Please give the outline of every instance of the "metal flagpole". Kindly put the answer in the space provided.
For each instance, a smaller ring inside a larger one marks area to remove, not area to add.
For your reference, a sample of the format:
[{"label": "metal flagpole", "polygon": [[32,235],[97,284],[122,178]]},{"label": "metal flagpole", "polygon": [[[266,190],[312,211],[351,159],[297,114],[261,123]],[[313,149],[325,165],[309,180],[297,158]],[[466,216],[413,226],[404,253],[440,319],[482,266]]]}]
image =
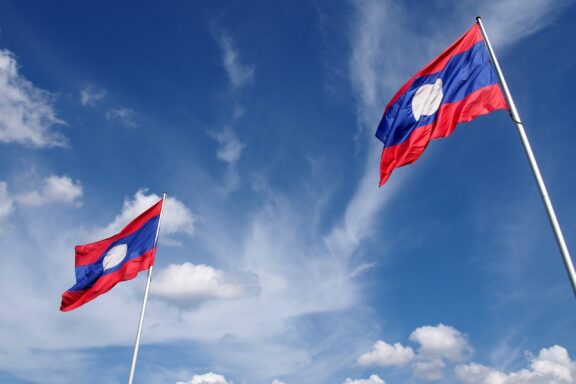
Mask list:
[{"label": "metal flagpole", "polygon": [[[147,279],[145,289],[144,297],[139,323],[136,339],[131,366],[130,374],[128,384],[132,384],[133,380],[139,347],[143,323],[146,307],[149,290],[150,285],[153,266],[151,265],[148,270]],[[164,208],[167,193],[164,191],[162,199],[162,205],[159,217],[159,220],[154,242],[154,246],[158,245],[157,244]]]},{"label": "metal flagpole", "polygon": [[576,295],[576,272],[555,213],[545,185],[535,158],[519,115],[496,57],[487,35],[480,17],[477,17],[477,22],[480,28],[487,46],[493,63],[499,78],[509,109],[510,115],[516,126],[528,158],[549,218],[551,224],[553,229],[558,246],[562,255],[563,261],[571,283],[574,295]]}]

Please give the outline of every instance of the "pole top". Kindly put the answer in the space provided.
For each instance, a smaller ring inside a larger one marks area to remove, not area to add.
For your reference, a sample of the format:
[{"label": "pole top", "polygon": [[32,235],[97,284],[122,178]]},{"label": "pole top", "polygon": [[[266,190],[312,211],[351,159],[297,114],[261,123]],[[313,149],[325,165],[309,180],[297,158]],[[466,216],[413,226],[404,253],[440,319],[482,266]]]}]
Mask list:
[{"label": "pole top", "polygon": [[479,16],[477,16],[476,19],[477,21],[481,21],[481,17]]}]

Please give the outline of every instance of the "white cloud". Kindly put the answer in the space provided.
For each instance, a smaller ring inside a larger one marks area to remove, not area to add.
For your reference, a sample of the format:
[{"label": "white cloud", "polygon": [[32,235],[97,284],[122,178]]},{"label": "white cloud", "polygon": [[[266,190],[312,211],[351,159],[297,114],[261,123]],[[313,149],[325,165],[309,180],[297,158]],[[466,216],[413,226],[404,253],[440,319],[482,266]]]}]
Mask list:
[{"label": "white cloud", "polygon": [[10,196],[8,192],[8,186],[6,182],[0,180],[0,235],[2,232],[3,225],[6,220],[13,210],[13,200]]},{"label": "white cloud", "polygon": [[230,129],[225,129],[225,130],[211,134],[214,138],[220,145],[217,154],[218,158],[225,162],[229,164],[233,164],[237,162],[241,156],[244,145],[238,138],[236,134]]},{"label": "white cloud", "polygon": [[207,265],[196,265],[189,263],[182,264],[172,264],[157,273],[151,286],[151,293],[157,297],[183,304],[194,304],[202,301],[214,299],[234,299],[258,294],[260,288],[257,275],[249,272],[239,273],[235,275],[225,273]]},{"label": "white cloud", "polygon": [[567,384],[576,382],[576,362],[571,359],[566,348],[556,345],[551,347],[541,349],[537,357],[528,354],[529,367],[515,372],[507,373],[475,363],[457,366],[455,372],[457,377],[462,383],[469,384]]},{"label": "white cloud", "polygon": [[234,88],[241,88],[252,82],[254,77],[254,68],[248,65],[242,64],[239,58],[239,54],[235,46],[235,44],[232,38],[224,32],[220,32],[218,38],[218,42],[222,51],[222,61],[230,82]]},{"label": "white cloud", "polygon": [[92,86],[89,86],[81,90],[80,95],[80,101],[83,106],[93,106],[97,104],[103,100],[107,93],[105,89],[96,88]]},{"label": "white cloud", "polygon": [[404,346],[400,343],[390,344],[383,341],[377,341],[371,350],[361,355],[358,359],[359,364],[365,366],[375,365],[380,366],[404,366],[410,363],[410,367],[415,375],[430,380],[437,380],[441,379],[448,362],[461,361],[470,357],[473,352],[472,346],[468,343],[466,336],[453,327],[442,324],[435,326],[423,326],[415,329],[410,335],[410,340],[420,344],[416,354],[411,347]]},{"label": "white cloud", "polygon": [[425,326],[415,329],[410,336],[410,340],[417,342],[421,345],[418,350],[418,354],[423,357],[444,358],[455,361],[466,359],[472,354],[473,350],[471,346],[464,335],[454,328],[440,323],[436,326]]},{"label": "white cloud", "polygon": [[72,180],[69,176],[60,176],[52,175],[45,178],[38,190],[31,191],[22,193],[15,196],[15,200],[21,205],[26,206],[39,206],[51,203],[69,203],[76,204],[77,206],[81,205],[80,199],[83,194],[81,182]]},{"label": "white cloud", "polygon": [[428,380],[439,380],[443,378],[443,372],[446,364],[441,358],[435,357],[431,358],[427,357],[420,360],[415,361],[412,367],[413,373],[417,376],[424,378]]},{"label": "white cloud", "polygon": [[184,382],[180,381],[175,384],[232,384],[232,381],[228,381],[223,375],[216,374],[211,372],[205,374],[199,375],[194,375],[190,381]]},{"label": "white cloud", "polygon": [[118,123],[124,127],[129,129],[136,128],[138,125],[136,121],[137,115],[135,111],[129,108],[110,108],[105,114],[106,119],[110,121],[114,121]]},{"label": "white cloud", "polygon": [[9,50],[0,50],[0,142],[8,143],[13,142],[38,147],[56,147],[67,146],[67,140],[61,133],[53,131],[52,126],[66,124],[57,117],[53,107],[53,95],[46,91],[37,88],[18,72],[18,66],[14,56]]},{"label": "white cloud", "polygon": [[[161,234],[159,241],[169,245],[171,240],[169,235],[183,233],[192,236],[195,229],[194,224],[198,218],[182,202],[175,198],[168,195],[164,209],[161,226]],[[134,198],[129,198],[125,199],[121,213],[107,226],[103,229],[99,230],[98,236],[109,236],[118,232],[136,217],[156,203],[162,198],[155,194],[147,194],[147,189],[136,191]]]},{"label": "white cloud", "polygon": [[274,379],[272,383],[273,384],[287,384],[285,383],[284,382],[277,379]]},{"label": "white cloud", "polygon": [[366,366],[374,365],[385,366],[395,366],[404,365],[412,361],[414,357],[414,350],[410,347],[404,347],[399,342],[392,345],[382,341],[377,341],[374,345],[372,350],[361,355],[358,359],[358,364]]},{"label": "white cloud", "polygon": [[503,46],[513,43],[522,38],[537,32],[549,25],[554,21],[571,2],[567,0],[503,0],[495,2],[480,2],[469,0],[458,4],[468,11],[471,7],[476,10],[477,14],[481,15],[491,41],[494,45]]},{"label": "white cloud", "polygon": [[367,379],[355,379],[347,378],[344,382],[343,384],[385,384],[385,381],[375,374],[373,374]]}]

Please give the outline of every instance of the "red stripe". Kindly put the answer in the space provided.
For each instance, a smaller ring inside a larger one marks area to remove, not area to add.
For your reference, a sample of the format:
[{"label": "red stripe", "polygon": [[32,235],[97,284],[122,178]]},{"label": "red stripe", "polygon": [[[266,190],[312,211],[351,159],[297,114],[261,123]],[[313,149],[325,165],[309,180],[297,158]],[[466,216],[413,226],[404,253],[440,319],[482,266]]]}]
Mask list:
[{"label": "red stripe", "polygon": [[79,245],[75,246],[75,265],[78,266],[90,264],[96,262],[102,254],[109,246],[109,245],[115,241],[139,230],[148,220],[160,214],[162,203],[162,199],[131,222],[120,232],[112,237],[89,244]]},{"label": "red stripe", "polygon": [[62,298],[61,306],[60,310],[65,312],[75,309],[112,289],[115,285],[122,281],[130,280],[136,277],[139,272],[147,269],[154,264],[156,246],[150,250],[139,257],[127,261],[121,268],[114,272],[100,277],[91,288],[81,291],[67,291],[63,293]]},{"label": "red stripe", "polygon": [[499,85],[495,84],[480,89],[472,93],[464,99],[457,102],[441,105],[435,121],[431,124],[416,128],[408,139],[402,143],[394,146],[384,148],[381,159],[380,168],[380,187],[386,182],[394,169],[411,163],[419,158],[432,139],[446,137],[452,133],[458,123],[470,121],[476,117],[500,109],[508,109]]},{"label": "red stripe", "polygon": [[386,112],[392,104],[393,105],[401,95],[405,93],[414,81],[417,78],[421,76],[436,73],[442,70],[450,59],[454,56],[470,49],[478,42],[484,39],[476,22],[468,31],[432,61],[408,80],[393,97],[388,104],[385,109]]}]

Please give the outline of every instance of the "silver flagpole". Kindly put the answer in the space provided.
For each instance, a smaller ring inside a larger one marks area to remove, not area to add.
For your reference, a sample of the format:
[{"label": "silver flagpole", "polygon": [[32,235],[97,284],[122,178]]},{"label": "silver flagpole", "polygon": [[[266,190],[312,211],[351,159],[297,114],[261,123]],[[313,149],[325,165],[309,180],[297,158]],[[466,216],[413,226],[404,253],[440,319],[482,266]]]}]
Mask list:
[{"label": "silver flagpole", "polygon": [[480,17],[477,17],[477,22],[480,28],[487,46],[493,63],[499,78],[509,109],[511,117],[516,126],[528,158],[549,218],[551,224],[553,229],[558,246],[562,255],[563,261],[571,283],[574,295],[576,295],[576,272],[555,213],[545,185],[535,158],[519,115],[493,49],[487,35]]},{"label": "silver flagpole", "polygon": [[[153,268],[152,264],[148,270],[148,271],[144,297],[139,323],[136,339],[131,366],[130,374],[128,383],[132,384],[133,380],[139,347],[143,323],[146,307]],[[154,242],[154,246],[156,246],[158,240],[160,229],[165,203],[167,193],[164,191],[162,199],[162,206],[159,217],[159,221],[156,233]]]}]

